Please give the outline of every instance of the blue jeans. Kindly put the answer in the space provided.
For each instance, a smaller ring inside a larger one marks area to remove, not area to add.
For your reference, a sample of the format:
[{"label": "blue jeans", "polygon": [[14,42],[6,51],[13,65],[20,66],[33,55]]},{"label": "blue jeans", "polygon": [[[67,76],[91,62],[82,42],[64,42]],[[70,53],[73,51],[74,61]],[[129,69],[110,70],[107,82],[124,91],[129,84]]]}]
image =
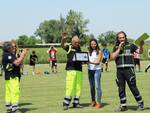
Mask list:
[{"label": "blue jeans", "polygon": [[102,92],[101,87],[101,81],[100,83],[101,79],[101,71],[99,70],[88,70],[88,74],[90,86],[91,96],[92,101],[95,101],[95,93],[96,95],[96,101],[100,103],[101,103]]}]

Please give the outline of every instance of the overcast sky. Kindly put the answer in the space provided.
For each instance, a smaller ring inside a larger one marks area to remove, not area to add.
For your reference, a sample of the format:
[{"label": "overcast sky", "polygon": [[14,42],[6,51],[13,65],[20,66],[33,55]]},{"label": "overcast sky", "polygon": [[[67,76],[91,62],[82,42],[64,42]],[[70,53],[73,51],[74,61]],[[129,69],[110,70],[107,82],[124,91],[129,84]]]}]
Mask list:
[{"label": "overcast sky", "polygon": [[146,32],[150,34],[150,0],[5,0],[1,0],[0,7],[0,41],[4,41],[14,39],[21,35],[25,35],[24,34],[29,36],[34,35],[35,30],[38,28],[39,24],[45,20],[54,19],[59,19],[61,13],[64,18],[70,9],[71,9],[75,11],[82,12],[85,19],[89,19],[90,23],[88,24],[89,32],[90,33],[87,34],[92,33],[96,36],[104,32],[112,30],[116,32],[123,30],[127,33],[128,37],[136,39],[137,38],[142,34]]}]

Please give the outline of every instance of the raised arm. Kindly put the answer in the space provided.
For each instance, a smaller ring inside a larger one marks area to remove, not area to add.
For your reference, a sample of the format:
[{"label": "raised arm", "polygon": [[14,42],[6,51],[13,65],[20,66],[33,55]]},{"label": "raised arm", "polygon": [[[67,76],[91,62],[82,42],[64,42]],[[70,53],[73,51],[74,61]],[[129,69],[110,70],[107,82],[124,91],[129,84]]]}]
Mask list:
[{"label": "raised arm", "polygon": [[58,51],[57,48],[54,47],[55,51],[57,52]]},{"label": "raised arm", "polygon": [[67,34],[68,33],[64,32],[62,34],[61,47],[64,48],[65,48],[67,39]]},{"label": "raised arm", "polygon": [[20,55],[20,57],[16,59],[13,63],[14,64],[18,66],[19,65],[22,63],[24,59],[27,54],[28,49],[23,49],[23,51]]}]

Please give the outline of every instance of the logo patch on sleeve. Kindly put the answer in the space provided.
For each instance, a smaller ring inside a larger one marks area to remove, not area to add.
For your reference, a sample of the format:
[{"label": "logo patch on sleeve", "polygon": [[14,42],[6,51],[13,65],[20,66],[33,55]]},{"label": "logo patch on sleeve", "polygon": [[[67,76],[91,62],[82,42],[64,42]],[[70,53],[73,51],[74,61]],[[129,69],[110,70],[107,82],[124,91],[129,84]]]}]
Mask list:
[{"label": "logo patch on sleeve", "polygon": [[8,59],[12,59],[12,56],[8,56]]}]

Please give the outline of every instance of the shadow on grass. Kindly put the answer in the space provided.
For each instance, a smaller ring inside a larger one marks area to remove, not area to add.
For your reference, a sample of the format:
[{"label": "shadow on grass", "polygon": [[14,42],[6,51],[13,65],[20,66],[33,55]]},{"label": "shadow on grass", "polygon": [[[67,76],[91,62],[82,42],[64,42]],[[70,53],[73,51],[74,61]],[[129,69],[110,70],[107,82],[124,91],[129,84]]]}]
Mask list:
[{"label": "shadow on grass", "polygon": [[32,105],[32,103],[19,103],[20,108],[21,106]]},{"label": "shadow on grass", "polygon": [[[130,110],[137,111],[137,108],[139,107],[135,106],[128,106],[126,107]],[[150,107],[144,107],[143,111],[144,110],[150,110]]]},{"label": "shadow on grass", "polygon": [[[80,105],[84,106],[82,107],[89,107],[91,103],[84,103]],[[103,107],[109,105],[108,103],[102,103]]]},{"label": "shadow on grass", "polygon": [[[84,107],[85,108],[86,107],[90,107],[90,104],[92,103],[81,103],[80,105]],[[103,107],[107,106],[108,105],[110,104],[106,103],[102,103]],[[70,107],[68,107],[72,109],[74,107],[72,106]]]},{"label": "shadow on grass", "polygon": [[21,113],[26,113],[28,111],[36,110],[38,108],[20,108],[19,111],[20,109]]},{"label": "shadow on grass", "polygon": [[38,108],[22,108],[22,107],[23,106],[32,105],[32,103],[21,103],[20,102],[19,107],[21,107],[21,108],[19,109],[21,113],[26,113],[28,111],[36,110]]}]

